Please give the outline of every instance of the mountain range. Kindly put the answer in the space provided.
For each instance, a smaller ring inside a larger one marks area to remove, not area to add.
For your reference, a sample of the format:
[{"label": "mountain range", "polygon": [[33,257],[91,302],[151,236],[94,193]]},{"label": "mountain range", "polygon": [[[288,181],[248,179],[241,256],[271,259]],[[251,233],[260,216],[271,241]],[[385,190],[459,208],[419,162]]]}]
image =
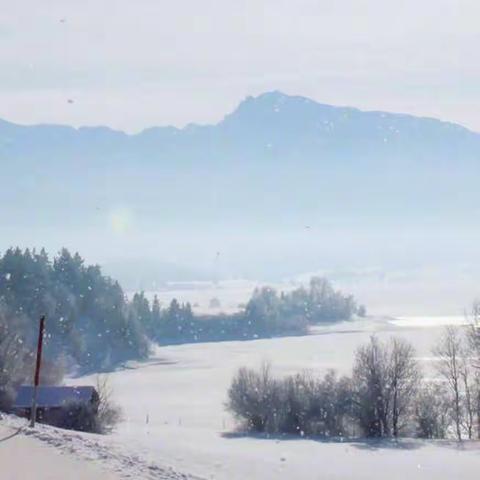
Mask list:
[{"label": "mountain range", "polygon": [[[64,242],[96,259],[151,256],[200,266],[217,261],[218,251],[226,252],[230,262],[227,271],[242,274],[272,254],[268,263],[283,272],[322,265],[324,255],[329,262],[336,248],[351,249],[359,239],[360,257],[372,238],[388,243],[400,235],[412,235],[426,243],[448,231],[471,232],[479,212],[480,135],[456,124],[403,114],[364,111],[321,104],[304,97],[271,92],[246,99],[217,125],[189,125],[184,128],[152,127],[133,135],[103,127],[73,127],[49,124],[26,126],[0,121],[0,160],[2,167],[0,197],[0,222],[4,227],[0,250],[12,244],[59,246]],[[462,241],[442,244],[450,250],[467,246]],[[370,251],[368,262],[381,261]],[[414,258],[427,248],[411,251]],[[346,235],[352,243],[337,242]],[[285,269],[277,268],[279,262],[285,262]]]}]

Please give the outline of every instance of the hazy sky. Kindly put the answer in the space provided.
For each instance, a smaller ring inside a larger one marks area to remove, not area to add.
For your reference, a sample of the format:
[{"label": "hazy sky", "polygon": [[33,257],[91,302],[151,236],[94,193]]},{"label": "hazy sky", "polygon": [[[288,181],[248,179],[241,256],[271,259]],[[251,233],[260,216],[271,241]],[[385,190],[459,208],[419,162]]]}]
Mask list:
[{"label": "hazy sky", "polygon": [[3,3],[0,13],[0,117],[22,123],[55,122],[79,125],[103,124],[132,131],[153,125],[217,122],[245,96],[275,89],[311,97],[321,102],[426,115],[456,121],[480,132],[480,64],[478,47],[480,43],[480,2],[476,0],[95,0],[18,0]]}]

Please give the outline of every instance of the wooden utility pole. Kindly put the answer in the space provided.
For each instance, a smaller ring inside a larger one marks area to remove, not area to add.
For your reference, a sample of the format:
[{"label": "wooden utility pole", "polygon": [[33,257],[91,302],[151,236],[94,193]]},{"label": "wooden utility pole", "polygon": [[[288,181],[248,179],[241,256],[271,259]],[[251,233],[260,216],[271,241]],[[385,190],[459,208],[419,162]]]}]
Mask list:
[{"label": "wooden utility pole", "polygon": [[37,349],[36,364],[35,370],[33,391],[30,422],[30,427],[35,427],[37,404],[37,394],[39,383],[40,377],[41,361],[42,353],[43,341],[45,326],[45,315],[40,318],[39,334],[38,339]]}]

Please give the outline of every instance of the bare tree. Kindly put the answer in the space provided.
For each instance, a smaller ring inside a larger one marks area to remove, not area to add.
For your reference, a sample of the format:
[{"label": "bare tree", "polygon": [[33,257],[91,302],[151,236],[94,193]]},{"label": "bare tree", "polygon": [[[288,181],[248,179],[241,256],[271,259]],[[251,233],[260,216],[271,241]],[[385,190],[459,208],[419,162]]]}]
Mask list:
[{"label": "bare tree", "polygon": [[275,432],[277,428],[281,406],[280,396],[281,390],[279,381],[273,377],[269,363],[263,363],[259,372],[245,367],[239,369],[233,379],[228,392],[227,408],[234,414],[237,419],[245,421],[249,429],[260,432]]},{"label": "bare tree", "polygon": [[390,404],[390,395],[388,391],[388,357],[387,352],[383,344],[374,336],[372,336],[369,343],[358,348],[355,355],[352,379],[354,391],[354,398],[355,412],[362,429],[367,436],[376,437],[388,436],[390,433],[390,427],[388,419]]},{"label": "bare tree", "polygon": [[[320,433],[312,429],[312,418],[315,414],[319,414],[323,404],[322,399],[318,398],[320,393],[319,382],[312,378],[308,372],[306,372],[287,377],[281,382],[281,418],[279,423],[280,431],[290,433]],[[321,413],[324,413],[322,409]]]},{"label": "bare tree", "polygon": [[388,344],[383,344],[375,337],[371,337],[369,344],[360,347],[356,353],[352,381],[352,386],[354,393],[353,404],[359,423],[367,436],[387,436],[391,435],[398,437],[413,412],[414,399],[421,377],[421,372],[415,357],[415,351],[412,345],[400,338],[392,338]]},{"label": "bare tree", "polygon": [[467,314],[467,320],[469,320],[469,335],[468,333],[469,344],[472,351],[472,364],[476,369],[480,370],[480,300],[476,300],[473,304],[471,314],[469,317]]},{"label": "bare tree", "polygon": [[[0,303],[0,410],[8,410],[13,402],[17,387],[23,383],[29,384],[32,382],[35,362],[35,356],[31,345],[22,333],[27,330],[27,320],[13,313]],[[66,361],[64,355],[59,355],[53,360],[43,359],[40,380],[40,384],[58,384],[63,380]]]},{"label": "bare tree", "polygon": [[460,360],[460,364],[459,369],[463,392],[463,405],[464,414],[462,419],[462,423],[467,432],[469,440],[473,438],[473,432],[475,421],[475,393],[474,374],[472,371],[472,367],[467,356],[467,351],[462,351],[463,355]]},{"label": "bare tree", "polygon": [[97,375],[96,388],[99,396],[98,409],[96,413],[96,419],[97,431],[100,433],[105,433],[110,432],[121,419],[122,417],[122,413],[120,407],[113,402],[113,389],[111,388],[108,375]]},{"label": "bare tree", "polygon": [[7,316],[0,306],[0,409],[8,409],[13,399],[15,387],[26,378],[29,359],[29,352],[25,346],[24,341],[18,333],[13,319],[7,320]]},{"label": "bare tree", "polygon": [[475,371],[474,375],[473,384],[474,385],[473,390],[473,403],[476,417],[477,421],[477,438],[480,439],[480,372]]},{"label": "bare tree", "polygon": [[473,301],[473,303],[470,315],[466,315],[469,322],[468,336],[469,344],[469,365],[473,368],[472,378],[473,376],[472,383],[473,387],[470,392],[469,405],[473,411],[476,418],[477,437],[480,439],[480,300]]},{"label": "bare tree", "polygon": [[412,345],[402,339],[395,337],[391,339],[389,351],[388,383],[387,387],[391,397],[391,407],[392,429],[393,436],[398,437],[400,431],[403,426],[402,419],[408,415],[413,404],[416,392],[421,379],[421,373],[415,357],[415,350]]},{"label": "bare tree", "polygon": [[461,430],[463,416],[461,395],[462,369],[462,341],[458,329],[449,325],[445,330],[440,340],[433,350],[433,353],[438,359],[436,366],[438,372],[443,378],[448,386],[452,398],[453,406],[453,417],[455,426],[456,436],[460,442],[462,439],[462,428]]}]

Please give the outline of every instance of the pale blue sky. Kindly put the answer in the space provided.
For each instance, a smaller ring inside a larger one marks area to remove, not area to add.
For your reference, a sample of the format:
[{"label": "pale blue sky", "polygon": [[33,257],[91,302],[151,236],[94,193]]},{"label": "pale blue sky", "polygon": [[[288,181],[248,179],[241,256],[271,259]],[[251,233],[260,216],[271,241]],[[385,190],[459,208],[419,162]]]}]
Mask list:
[{"label": "pale blue sky", "polygon": [[246,96],[273,89],[308,96],[321,102],[425,115],[455,121],[480,132],[480,63],[478,59],[480,4],[478,0],[231,0],[81,0],[21,0],[2,5],[0,16],[0,118],[23,123],[52,122],[79,125],[103,124],[135,132],[147,126],[171,124],[181,126],[189,122],[209,123],[218,121]]}]

